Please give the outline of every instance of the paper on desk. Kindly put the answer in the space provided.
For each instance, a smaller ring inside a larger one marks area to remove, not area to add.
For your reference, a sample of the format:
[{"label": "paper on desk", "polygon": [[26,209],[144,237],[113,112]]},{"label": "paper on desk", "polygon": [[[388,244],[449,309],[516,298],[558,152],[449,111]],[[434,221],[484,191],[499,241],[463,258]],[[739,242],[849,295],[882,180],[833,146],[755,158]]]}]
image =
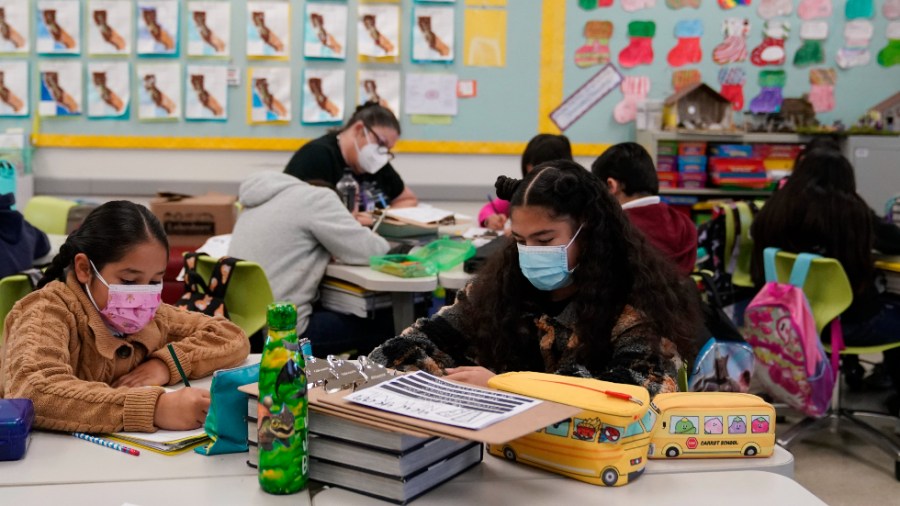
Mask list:
[{"label": "paper on desk", "polygon": [[386,211],[386,216],[404,220],[423,223],[436,223],[453,216],[453,212],[441,209],[431,207],[417,206],[419,207],[399,208],[392,208]]},{"label": "paper on desk", "polygon": [[405,114],[442,115],[456,116],[458,101],[456,90],[458,76],[454,74],[420,74],[412,73],[406,75],[405,100]]},{"label": "paper on desk", "polygon": [[178,431],[160,430],[154,433],[138,432],[119,432],[112,434],[116,437],[132,440],[141,441],[146,441],[156,443],[166,443],[170,444],[176,442],[199,437],[206,435],[203,427],[187,431]]},{"label": "paper on desk", "polygon": [[539,405],[542,401],[509,393],[463,385],[455,382],[450,382],[421,371],[416,371],[355,392],[344,399],[374,408],[429,421],[476,430],[483,428]]}]

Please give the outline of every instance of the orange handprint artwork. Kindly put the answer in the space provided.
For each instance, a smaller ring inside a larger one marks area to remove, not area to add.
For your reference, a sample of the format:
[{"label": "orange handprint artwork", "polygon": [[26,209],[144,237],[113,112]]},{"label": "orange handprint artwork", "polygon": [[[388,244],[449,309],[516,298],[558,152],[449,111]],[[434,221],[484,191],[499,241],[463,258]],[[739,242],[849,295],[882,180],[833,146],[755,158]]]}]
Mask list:
[{"label": "orange handprint artwork", "polygon": [[95,10],[93,13],[93,20],[104,41],[113,46],[116,50],[121,51],[126,48],[126,41],[121,35],[108,24],[106,10]]},{"label": "orange handprint artwork", "polygon": [[308,86],[319,108],[326,112],[330,117],[338,117],[340,110],[324,93],[322,87],[322,79],[317,77],[308,78]]},{"label": "orange handprint artwork", "polygon": [[211,30],[207,24],[206,17],[207,16],[206,12],[200,11],[195,11],[193,14],[193,20],[202,39],[219,53],[225,51],[225,42]]},{"label": "orange handprint artwork", "polygon": [[285,107],[271,92],[270,93],[268,80],[265,78],[256,78],[254,81],[254,85],[256,92],[264,106],[275,114],[280,118],[286,117],[287,111]]},{"label": "orange handprint artwork", "polygon": [[75,99],[62,88],[59,81],[59,73],[54,71],[42,72],[42,77],[44,84],[49,91],[53,99],[58,105],[62,107],[70,114],[75,114],[79,113],[79,107]]},{"label": "orange handprint artwork", "polygon": [[259,11],[255,11],[251,13],[252,21],[258,32],[260,39],[265,43],[270,46],[276,51],[280,53],[284,51],[285,47],[283,42],[280,37],[276,34],[266,25],[265,12]]},{"label": "orange handprint artwork", "polygon": [[362,18],[362,22],[365,29],[376,45],[386,53],[391,54],[394,50],[394,45],[389,39],[380,32],[376,25],[376,16],[373,14],[365,14]]},{"label": "orange handprint artwork", "polygon": [[92,83],[98,89],[101,99],[110,106],[117,112],[122,112],[124,108],[124,102],[116,93],[111,90],[107,84],[107,74],[104,72],[92,72]]},{"label": "orange handprint artwork", "polygon": [[19,49],[25,47],[27,41],[24,36],[9,23],[7,19],[6,10],[4,7],[0,7],[0,38],[9,42],[15,49]]},{"label": "orange handprint artwork", "polygon": [[141,18],[145,27],[155,42],[163,47],[164,52],[170,52],[174,51],[175,45],[175,40],[172,34],[162,25],[158,19],[157,9],[153,7],[142,7]]},{"label": "orange handprint artwork", "polygon": [[57,22],[57,13],[56,9],[47,9],[42,11],[42,17],[43,23],[46,28],[55,42],[62,45],[66,49],[72,49],[76,47],[76,40]]},{"label": "orange handprint artwork", "polygon": [[5,73],[0,69],[0,101],[8,105],[14,113],[18,113],[22,111],[24,107],[24,101],[13,92],[5,83]]},{"label": "orange handprint artwork", "polygon": [[166,113],[170,115],[175,111],[176,107],[175,102],[158,88],[156,81],[156,76],[153,74],[148,74],[144,76],[144,88],[154,104],[158,107],[163,109]]},{"label": "orange handprint artwork", "polygon": [[222,116],[224,109],[218,101],[204,86],[204,76],[192,74],[190,77],[190,82],[192,87],[197,94],[198,100],[203,106],[211,111],[214,116]]},{"label": "orange handprint artwork", "polygon": [[441,38],[436,35],[432,29],[432,20],[431,16],[419,16],[417,19],[417,25],[423,36],[428,44],[429,48],[437,52],[440,56],[445,57],[450,54],[450,48]]}]

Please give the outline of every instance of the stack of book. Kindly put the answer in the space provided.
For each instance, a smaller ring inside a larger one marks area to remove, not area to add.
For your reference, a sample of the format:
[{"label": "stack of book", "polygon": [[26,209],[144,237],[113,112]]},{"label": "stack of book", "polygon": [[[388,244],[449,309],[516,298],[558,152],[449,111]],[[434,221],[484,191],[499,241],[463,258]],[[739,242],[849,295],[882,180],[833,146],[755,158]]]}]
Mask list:
[{"label": "stack of book", "polygon": [[[310,463],[310,478],[321,483],[343,487],[360,493],[400,504],[404,504],[481,462],[483,455],[482,443],[427,436],[416,436],[380,429],[316,411],[309,411],[310,437],[309,441]],[[248,465],[255,468],[258,461],[257,428],[257,397],[250,395],[247,415],[249,452]]]},{"label": "stack of book", "polygon": [[166,455],[174,455],[184,452],[209,440],[208,436],[202,427],[198,429],[187,431],[173,431],[161,430],[155,433],[122,432],[105,435],[103,437],[128,445]]},{"label": "stack of book", "polygon": [[327,309],[345,314],[351,314],[365,319],[371,312],[376,310],[391,307],[391,293],[370,291],[356,285],[330,277],[326,277],[320,286],[320,299],[323,306]]},{"label": "stack of book", "polygon": [[878,255],[875,266],[884,273],[885,285],[885,290],[889,293],[900,295],[900,255],[886,256],[888,255]]}]

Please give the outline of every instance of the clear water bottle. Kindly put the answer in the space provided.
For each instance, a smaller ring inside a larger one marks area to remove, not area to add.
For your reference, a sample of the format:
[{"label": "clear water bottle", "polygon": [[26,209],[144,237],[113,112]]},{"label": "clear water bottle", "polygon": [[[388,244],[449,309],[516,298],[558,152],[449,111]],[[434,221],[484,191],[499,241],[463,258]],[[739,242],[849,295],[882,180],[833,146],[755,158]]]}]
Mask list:
[{"label": "clear water bottle", "polygon": [[346,168],[343,176],[339,181],[336,186],[337,191],[340,195],[345,206],[351,213],[357,211],[357,201],[360,191],[360,187],[353,176],[350,169]]}]

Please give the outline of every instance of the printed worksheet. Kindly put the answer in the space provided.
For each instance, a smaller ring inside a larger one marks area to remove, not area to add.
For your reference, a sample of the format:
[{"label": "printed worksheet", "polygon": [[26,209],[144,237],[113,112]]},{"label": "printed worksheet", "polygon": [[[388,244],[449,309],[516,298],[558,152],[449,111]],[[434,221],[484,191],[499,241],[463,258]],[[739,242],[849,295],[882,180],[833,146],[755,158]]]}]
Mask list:
[{"label": "printed worksheet", "polygon": [[420,419],[474,430],[478,430],[539,405],[543,401],[504,392],[468,386],[444,380],[422,371],[418,371],[351,393],[346,399],[366,406]]}]

